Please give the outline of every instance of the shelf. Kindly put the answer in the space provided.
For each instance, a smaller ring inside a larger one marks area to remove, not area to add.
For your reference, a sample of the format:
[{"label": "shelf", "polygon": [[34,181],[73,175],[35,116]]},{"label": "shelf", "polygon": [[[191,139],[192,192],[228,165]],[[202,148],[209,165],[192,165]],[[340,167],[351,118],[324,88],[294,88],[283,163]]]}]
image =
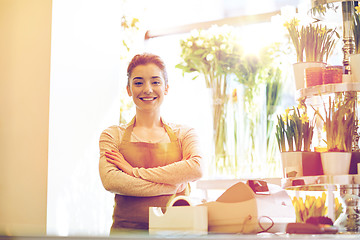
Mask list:
[{"label": "shelf", "polygon": [[360,82],[355,82],[351,83],[344,83],[330,84],[326,84],[305,88],[299,89],[297,92],[297,98],[308,97],[316,96],[317,95],[334,93],[339,92],[352,92],[350,91],[356,92],[360,92]]},{"label": "shelf", "polygon": [[295,178],[290,178],[282,179],[282,187],[288,190],[295,190],[316,191],[323,191],[329,189],[329,187],[333,188],[337,188],[343,185],[354,185],[355,188],[360,188],[360,175],[356,174],[352,174],[348,175],[340,175],[332,176],[328,175],[314,176],[307,176]]}]

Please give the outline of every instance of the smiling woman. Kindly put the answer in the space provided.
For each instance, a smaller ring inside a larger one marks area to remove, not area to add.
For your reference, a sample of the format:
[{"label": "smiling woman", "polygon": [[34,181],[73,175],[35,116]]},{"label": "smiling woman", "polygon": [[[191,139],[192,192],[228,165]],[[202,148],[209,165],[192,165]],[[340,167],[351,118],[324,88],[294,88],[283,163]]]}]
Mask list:
[{"label": "smiling woman", "polygon": [[102,182],[105,189],[115,194],[115,204],[113,216],[113,223],[111,229],[111,234],[119,234],[131,231],[147,231],[149,215],[148,211],[149,207],[164,207],[173,195],[184,195],[189,194],[188,184],[202,177],[201,164],[202,156],[200,152],[197,136],[193,129],[182,125],[166,123],[160,116],[160,107],[168,90],[167,75],[164,63],[158,56],[151,54],[135,55],[128,67],[128,81],[127,90],[136,105],[136,114],[132,121],[126,125],[112,126],[103,131],[100,137],[100,158],[99,169]]}]

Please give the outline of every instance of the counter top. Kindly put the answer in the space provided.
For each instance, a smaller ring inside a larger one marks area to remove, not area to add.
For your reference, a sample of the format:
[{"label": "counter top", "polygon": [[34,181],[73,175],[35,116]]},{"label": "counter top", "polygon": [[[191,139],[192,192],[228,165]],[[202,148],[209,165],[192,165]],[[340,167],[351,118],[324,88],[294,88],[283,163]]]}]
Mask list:
[{"label": "counter top", "polygon": [[140,235],[136,234],[132,235],[131,234],[118,236],[113,236],[109,237],[105,236],[100,236],[96,237],[90,236],[70,236],[66,237],[56,236],[0,236],[0,240],[82,240],[86,239],[93,240],[118,239],[126,239],[130,240],[139,239],[137,240],[146,239],[170,239],[174,240],[178,239],[197,240],[205,240],[207,239],[212,240],[217,239],[226,240],[230,240],[237,239],[241,240],[268,239],[273,239],[306,240],[311,239],[315,240],[330,239],[360,239],[360,234],[322,234],[318,235],[302,234],[272,234],[268,233],[254,234],[218,234],[198,235],[176,234],[172,234],[168,234],[160,235]]}]

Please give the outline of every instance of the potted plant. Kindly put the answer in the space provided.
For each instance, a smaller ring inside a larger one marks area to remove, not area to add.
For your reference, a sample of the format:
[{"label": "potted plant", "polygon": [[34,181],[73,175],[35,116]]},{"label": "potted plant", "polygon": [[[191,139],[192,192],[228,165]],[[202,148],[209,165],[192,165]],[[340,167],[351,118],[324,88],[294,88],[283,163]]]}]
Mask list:
[{"label": "potted plant", "polygon": [[326,138],[327,152],[321,152],[321,158],[324,174],[329,175],[335,175],[348,174],[350,165],[352,146],[355,127],[356,116],[355,115],[355,107],[356,97],[350,94],[342,93],[337,93],[334,99],[329,98],[328,107],[324,102],[324,110],[325,116],[323,117],[321,113],[317,110],[314,111],[320,118],[324,122],[324,126],[326,134]]},{"label": "potted plant", "polygon": [[299,105],[297,108],[293,107],[292,109],[286,109],[284,116],[278,115],[278,123],[276,127],[276,136],[281,156],[284,177],[293,177],[315,175],[322,174],[320,159],[320,154],[310,151],[314,129],[314,119],[310,122],[307,113],[306,105],[301,100]]},{"label": "potted plant", "polygon": [[[327,28],[327,27],[320,24],[315,24],[313,23],[306,26],[302,26],[299,30],[299,19],[293,18],[290,22],[286,22],[285,26],[287,29],[292,43],[296,51],[297,59],[297,63],[293,64],[294,70],[294,75],[295,79],[296,89],[304,88],[305,86],[304,82],[305,78],[305,74],[304,73],[306,68],[314,67],[318,68],[319,71],[326,66],[326,63],[336,44],[336,40],[334,39],[334,35],[339,37],[335,30]],[[319,76],[316,73],[315,76]]]},{"label": "potted plant", "polygon": [[355,51],[353,55],[350,55],[350,64],[353,80],[353,81],[358,82],[360,82],[360,68],[359,70],[360,62],[360,7],[356,5],[352,24],[353,36],[354,34]]}]

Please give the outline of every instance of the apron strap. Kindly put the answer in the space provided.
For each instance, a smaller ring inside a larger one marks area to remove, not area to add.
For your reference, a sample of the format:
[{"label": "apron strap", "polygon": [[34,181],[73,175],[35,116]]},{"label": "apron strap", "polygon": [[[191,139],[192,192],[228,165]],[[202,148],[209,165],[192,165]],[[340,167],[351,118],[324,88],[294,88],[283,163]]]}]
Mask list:
[{"label": "apron strap", "polygon": [[177,138],[178,139],[174,132],[167,124],[163,123],[164,127],[166,131],[169,136],[171,142],[177,142]]},{"label": "apron strap", "polygon": [[[135,121],[135,117],[133,117],[133,118],[126,129],[125,130],[122,141],[130,142],[131,137],[131,133],[132,133]],[[166,124],[161,119],[161,123],[162,122],[165,129],[169,137],[171,142],[177,142],[177,137],[172,129]]]},{"label": "apron strap", "polygon": [[133,132],[133,128],[135,121],[135,116],[131,121],[128,126],[125,130],[122,141],[129,142],[130,142],[131,136],[132,130]]}]

